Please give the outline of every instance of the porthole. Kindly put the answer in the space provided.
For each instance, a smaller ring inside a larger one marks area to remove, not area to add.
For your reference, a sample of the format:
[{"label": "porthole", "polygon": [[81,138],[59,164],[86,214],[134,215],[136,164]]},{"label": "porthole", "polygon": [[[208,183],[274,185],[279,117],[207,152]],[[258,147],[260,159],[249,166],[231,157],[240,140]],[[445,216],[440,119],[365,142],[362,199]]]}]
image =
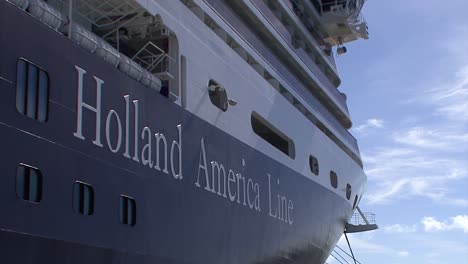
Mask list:
[{"label": "porthole", "polygon": [[47,72],[41,68],[23,59],[19,59],[17,63],[16,95],[16,108],[19,113],[41,122],[46,122],[48,118],[49,88],[49,77]]},{"label": "porthole", "polygon": [[318,176],[319,174],[319,164],[317,158],[311,155],[309,157],[309,163],[310,169],[312,173]]},{"label": "porthole", "polygon": [[228,98],[226,90],[223,86],[213,80],[210,80],[208,84],[208,92],[211,103],[219,109],[224,112],[227,111],[229,103],[228,102]]},{"label": "porthole", "polygon": [[75,211],[75,212],[84,215],[92,215],[94,212],[94,191],[92,186],[88,184],[80,182],[75,182],[73,192],[73,207]]},{"label": "porthole", "polygon": [[130,197],[123,195],[120,196],[119,209],[120,223],[126,225],[134,226],[136,223],[136,203],[134,199]]},{"label": "porthole", "polygon": [[336,189],[338,186],[338,180],[337,175],[334,171],[330,171],[330,182],[332,187]]},{"label": "porthole", "polygon": [[39,169],[24,164],[20,164],[17,168],[16,177],[16,193],[18,197],[26,201],[38,203],[42,200],[42,175]]},{"label": "porthole", "polygon": [[347,184],[346,187],[346,196],[347,200],[350,200],[352,191],[351,185],[349,184]]}]

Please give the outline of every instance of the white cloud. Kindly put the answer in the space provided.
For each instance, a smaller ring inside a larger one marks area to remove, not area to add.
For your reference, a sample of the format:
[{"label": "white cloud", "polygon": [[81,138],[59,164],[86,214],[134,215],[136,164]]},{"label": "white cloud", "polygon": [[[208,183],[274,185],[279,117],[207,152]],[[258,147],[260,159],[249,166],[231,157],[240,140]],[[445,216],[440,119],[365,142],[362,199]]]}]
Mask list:
[{"label": "white cloud", "polygon": [[451,194],[454,186],[463,186],[465,180],[468,176],[468,169],[465,158],[444,153],[438,150],[432,151],[411,146],[407,147],[397,147],[384,148],[367,153],[362,155],[365,166],[365,171],[369,179],[368,193],[363,197],[368,201],[375,204],[384,203],[401,199],[408,199],[415,196],[428,198],[437,203],[468,207],[468,199],[457,197]]},{"label": "white cloud", "polygon": [[[413,104],[423,104],[432,106],[427,115],[436,114],[443,118],[436,123],[431,119],[430,123],[426,124],[419,121],[419,124],[408,127],[397,127],[393,126],[386,129],[394,129],[388,134],[380,135],[379,141],[390,142],[390,146],[376,148],[362,152],[362,156],[365,166],[365,171],[368,176],[369,182],[368,192],[365,197],[370,203],[384,203],[398,199],[410,198],[416,196],[428,198],[437,203],[468,207],[468,201],[465,197],[468,192],[464,192],[463,198],[451,195],[454,185],[460,183],[460,179],[468,178],[468,165],[466,161],[468,150],[468,109],[463,108],[461,113],[449,108],[462,107],[468,103],[468,64],[456,74],[455,80],[447,81],[445,85],[426,91],[423,99],[419,94]],[[373,122],[367,122],[356,129],[364,130],[372,126]]]},{"label": "white cloud", "polygon": [[371,128],[380,128],[384,127],[384,120],[375,118],[371,118],[373,119],[367,119],[365,123],[358,126],[353,129],[358,132],[362,132]]},{"label": "white cloud", "polygon": [[[446,52],[447,60],[450,66],[445,65],[441,67],[445,69],[439,76],[444,76],[429,81],[430,88],[423,92],[422,101],[430,105],[435,106],[435,113],[450,120],[456,121],[460,121],[466,132],[468,128],[467,124],[468,118],[468,49],[460,47],[468,47],[468,29],[466,23],[457,23],[451,26],[446,32],[455,37],[451,41],[441,38],[439,47]],[[438,83],[435,87],[433,83]]]},{"label": "white cloud", "polygon": [[403,131],[399,131],[394,134],[394,140],[400,143],[421,148],[436,149],[440,151],[442,150],[446,150],[463,151],[467,150],[466,144],[468,143],[468,132],[464,132],[456,131],[455,132],[449,131],[433,130],[422,127],[413,127]]},{"label": "white cloud", "polygon": [[[434,51],[441,57],[431,65],[421,65],[420,70],[427,66],[428,71],[415,71],[396,72],[389,76],[396,76],[391,84],[383,84],[392,88],[390,95],[395,95],[395,102],[408,101],[401,109],[392,109],[392,113],[398,114],[397,118],[385,116],[385,129],[380,129],[370,143],[371,147],[361,146],[363,163],[369,181],[364,201],[377,204],[420,198],[428,199],[439,204],[468,207],[468,161],[468,49],[462,49],[468,42],[468,30],[461,22],[448,29],[444,29],[443,33],[452,36],[451,41],[441,38],[432,43]],[[354,129],[361,138],[361,144],[370,138],[364,138],[370,129],[376,130],[375,122],[368,120]],[[396,65],[394,61],[386,64],[385,68]],[[408,72],[410,72],[410,80],[405,79]],[[384,127],[383,123],[377,122],[377,126]],[[402,88],[394,91],[395,86]],[[425,72],[431,73],[425,76]]]},{"label": "white cloud", "polygon": [[365,171],[368,176],[369,181],[364,200],[373,204],[379,204],[408,199],[416,197],[429,199],[433,202],[440,204],[464,207],[468,207],[467,191],[463,191],[468,185],[465,180],[468,176],[468,165],[466,161],[468,150],[468,130],[461,129],[452,123],[433,125],[433,128],[420,125],[407,128],[398,128],[388,136],[383,135],[379,140],[390,141],[391,146],[375,148],[362,153],[362,158],[365,165]]},{"label": "white cloud", "polygon": [[424,99],[427,103],[436,105],[435,112],[438,114],[453,120],[464,122],[468,121],[468,65],[463,65],[456,74],[453,79],[447,81],[436,88],[426,91]]},{"label": "white cloud", "polygon": [[[390,142],[385,148],[379,143],[380,147],[365,151],[362,155],[369,181],[368,192],[364,198],[371,203],[386,203],[401,199],[410,199],[416,197],[429,199],[440,204],[468,207],[468,185],[465,179],[468,177],[468,117],[468,65],[466,61],[468,57],[468,50],[463,51],[463,59],[458,60],[460,51],[460,43],[468,43],[468,34],[457,34],[461,38],[455,47],[443,47],[444,51],[452,61],[450,69],[444,66],[445,70],[433,78],[426,79],[414,90],[418,92],[409,98],[411,105],[408,109],[419,108],[408,115],[418,114],[422,117],[414,119],[411,123],[399,123],[402,127],[397,127],[398,124],[386,127],[388,134],[380,134],[379,142]],[[460,32],[468,32],[466,28]],[[405,119],[405,113],[400,118]]]},{"label": "white cloud", "polygon": [[439,221],[436,219],[432,217],[424,217],[420,222],[424,225],[424,229],[427,233],[428,232],[449,231],[458,229],[463,231],[464,233],[468,233],[468,215],[458,215],[454,217],[451,217],[449,221]]},{"label": "white cloud", "polygon": [[468,207],[468,199],[453,198],[445,197],[440,201],[440,202],[444,204],[454,205],[457,206],[464,207]]},{"label": "white cloud", "polygon": [[[398,250],[385,245],[380,244],[372,242],[372,240],[368,239],[363,239],[362,237],[354,236],[348,236],[353,249],[353,251],[360,252],[364,251],[370,253],[379,254],[392,255],[390,256],[396,255],[404,257],[409,255],[409,252],[402,250]],[[347,248],[346,242],[342,237],[338,244],[343,248]]]},{"label": "white cloud", "polygon": [[453,221],[452,226],[453,228],[457,229],[461,229],[465,232],[463,233],[468,233],[468,215],[460,215],[453,217],[451,220]]},{"label": "white cloud", "polygon": [[[380,256],[382,255],[386,255],[391,257],[396,256],[400,258],[406,257],[410,255],[409,251],[403,250],[398,250],[393,248],[386,245],[381,244],[372,242],[372,236],[364,234],[353,234],[348,236],[351,245],[354,252],[375,254]],[[348,250],[348,245],[344,236],[342,236],[337,245],[344,250]],[[339,249],[334,248],[339,254],[347,259],[349,263],[353,263],[351,258],[347,258],[347,256]],[[331,254],[326,262],[330,264],[334,263],[338,263]],[[343,261],[338,255],[332,252],[333,255]],[[356,258],[359,260],[359,257]]]},{"label": "white cloud", "polygon": [[[446,16],[448,9],[458,10],[466,5],[466,0],[454,1],[462,4],[451,3],[447,9],[440,0],[433,12],[426,12],[427,7],[436,5],[432,0],[422,7],[418,1],[400,1],[398,6],[408,10],[407,3],[414,9],[407,12],[413,17],[415,11],[424,15],[418,21],[427,25],[430,19],[443,29],[420,30],[417,39],[423,39],[434,34],[431,42],[409,51],[417,55],[406,53],[399,58],[391,45],[385,54],[384,69],[369,77],[371,83],[377,78],[389,78],[380,86],[369,86],[368,94],[385,99],[373,104],[376,115],[385,119],[385,129],[373,129],[375,138],[364,137],[360,141],[364,164],[369,181],[364,200],[379,203],[391,202],[395,204],[381,211],[379,219],[399,218],[398,212],[403,212],[408,217],[421,219],[421,210],[428,210],[425,215],[440,223],[445,231],[449,225],[453,232],[447,233],[424,232],[425,226],[420,222],[414,225],[381,225],[381,230],[388,233],[409,231],[409,234],[376,238],[384,242],[373,241],[392,247],[401,249],[394,256],[405,255],[404,250],[410,251],[412,256],[405,260],[383,254],[377,260],[383,263],[464,263],[467,259],[468,246],[462,238],[461,242],[458,234],[462,234],[468,202],[468,65],[468,30],[466,16],[461,20],[454,21],[454,16]],[[445,204],[464,206],[461,215],[451,218],[439,215],[454,208],[446,208]],[[437,48],[434,44],[453,45],[454,55],[446,46]],[[410,104],[394,105],[408,98]],[[457,25],[462,28],[463,32],[452,32]],[[417,56],[426,48],[424,56]],[[359,138],[364,133],[356,133]],[[413,227],[418,230],[412,234]]]},{"label": "white cloud", "polygon": [[432,217],[424,217],[421,221],[421,222],[424,226],[424,229],[426,232],[431,231],[441,231],[447,229],[447,225],[444,223],[438,221]]},{"label": "white cloud", "polygon": [[417,231],[417,229],[416,225],[410,225],[412,226],[407,225],[395,224],[394,225],[384,226],[382,228],[384,232],[389,234],[404,233],[413,233]]},{"label": "white cloud", "polygon": [[462,207],[468,207],[468,199],[459,198],[451,196],[448,186],[451,178],[423,177],[417,178],[402,179],[390,180],[381,180],[369,189],[373,189],[363,197],[371,204],[383,204],[398,200],[410,199],[413,197],[420,197],[429,199],[433,202],[440,204]]}]

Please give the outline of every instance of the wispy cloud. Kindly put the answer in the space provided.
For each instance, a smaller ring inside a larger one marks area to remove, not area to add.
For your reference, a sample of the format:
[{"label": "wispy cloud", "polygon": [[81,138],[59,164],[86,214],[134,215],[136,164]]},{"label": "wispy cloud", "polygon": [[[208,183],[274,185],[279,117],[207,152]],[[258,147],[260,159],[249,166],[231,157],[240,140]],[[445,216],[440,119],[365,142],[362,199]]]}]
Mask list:
[{"label": "wispy cloud", "polygon": [[[354,252],[358,252],[362,255],[363,253],[367,253],[381,256],[384,255],[391,257],[405,258],[409,256],[410,252],[406,250],[400,250],[396,249],[384,244],[377,243],[372,240],[373,236],[363,235],[358,234],[354,234],[348,236],[351,245]],[[326,263],[332,264],[337,263],[343,263],[343,258],[347,260],[348,263],[352,263],[352,259],[342,252],[341,249],[345,250],[348,249],[348,245],[343,235],[337,245],[342,249],[335,248],[336,252],[332,252],[328,259]],[[337,261],[336,258],[339,260],[341,261]]]},{"label": "wispy cloud", "polygon": [[[468,65],[463,66],[444,83],[427,89],[422,94],[416,94],[411,104],[423,107],[428,120],[421,119],[416,123],[404,123],[386,128],[386,133],[381,133],[379,140],[385,144],[379,144],[379,148],[370,148],[362,154],[367,174],[369,178],[369,193],[365,196],[370,203],[384,203],[400,199],[408,199],[414,197],[427,198],[440,204],[468,207],[467,191],[454,195],[453,186],[468,186],[460,180],[468,178],[468,164],[466,160],[468,151]],[[367,122],[361,126],[363,130],[371,124]],[[436,115],[437,122],[433,122]]]},{"label": "wispy cloud", "polygon": [[438,87],[425,92],[425,100],[429,103],[437,105],[435,109],[436,113],[444,116],[453,120],[464,122],[468,121],[468,65],[463,65],[455,75],[453,79],[442,84]]},{"label": "wispy cloud", "polygon": [[408,233],[413,233],[417,231],[417,226],[415,225],[408,225],[396,224],[392,224],[394,225],[383,226],[382,228],[385,233],[389,234]]},{"label": "wispy cloud", "polygon": [[[361,236],[350,236],[349,239],[354,251],[361,252],[365,251],[369,253],[380,254],[395,256],[405,257],[411,254],[406,250],[401,250],[393,248],[389,246],[373,242],[372,239],[366,239]],[[338,245],[343,248],[347,248],[346,240],[342,238],[339,242]]]},{"label": "wispy cloud", "polygon": [[426,232],[435,232],[444,231],[457,230],[457,229],[461,230],[465,233],[468,233],[468,215],[458,215],[454,217],[449,218],[451,219],[447,221],[439,221],[436,219],[432,217],[425,217],[420,221],[423,225]]},{"label": "wispy cloud", "polygon": [[384,127],[384,120],[376,118],[372,118],[365,121],[366,122],[354,128],[355,131],[359,132],[363,132],[371,128],[380,128]]},{"label": "wispy cloud", "polygon": [[[380,231],[376,231],[376,238],[366,242],[389,247],[394,250],[394,256],[383,253],[374,254],[365,249],[359,251],[370,258],[365,262],[390,263],[464,263],[468,259],[465,226],[468,204],[468,51],[468,18],[462,11],[468,7],[466,0],[453,0],[448,7],[445,2],[429,1],[423,5],[416,1],[397,0],[382,3],[388,11],[392,6],[402,17],[394,21],[395,12],[374,32],[389,32],[395,25],[409,36],[397,41],[385,40],[379,48],[387,51],[378,55],[378,60],[372,60],[366,72],[365,94],[360,92],[356,105],[371,105],[367,109],[354,112],[363,120],[372,111],[372,117],[384,118],[384,128],[364,128],[364,132],[354,131],[361,145],[363,162],[368,179],[368,188],[362,201],[378,213]],[[375,15],[367,21],[382,19],[381,5],[376,4]],[[416,219],[414,223],[400,222],[402,210],[406,220]],[[399,257],[405,255],[405,250],[411,253],[407,258]],[[421,45],[421,39],[432,40]],[[376,40],[384,40],[379,34]],[[383,207],[382,202],[390,205]],[[416,49],[407,49],[414,45]]]},{"label": "wispy cloud", "polygon": [[466,144],[468,144],[468,132],[454,131],[456,132],[450,131],[434,130],[421,127],[412,127],[407,130],[403,131],[396,132],[394,135],[394,141],[407,145],[421,148],[436,149],[439,151],[445,150],[466,151]]},{"label": "wispy cloud", "polygon": [[411,147],[392,147],[384,148],[364,154],[363,157],[366,167],[365,171],[371,180],[369,191],[364,198],[371,203],[384,203],[396,200],[407,199],[416,196],[428,198],[437,203],[459,206],[468,206],[468,200],[452,196],[450,190],[458,182],[468,177],[468,171],[466,162],[463,158],[449,157],[442,155],[437,151],[433,152],[424,150],[409,146]]},{"label": "wispy cloud", "polygon": [[420,223],[411,225],[397,224],[382,226],[381,229],[384,233],[389,234],[405,234],[416,233],[419,229],[419,225],[422,225],[424,232],[435,232],[457,230],[461,230],[465,233],[468,233],[468,215],[458,215],[445,220],[440,221],[433,217],[425,217],[421,219]]}]

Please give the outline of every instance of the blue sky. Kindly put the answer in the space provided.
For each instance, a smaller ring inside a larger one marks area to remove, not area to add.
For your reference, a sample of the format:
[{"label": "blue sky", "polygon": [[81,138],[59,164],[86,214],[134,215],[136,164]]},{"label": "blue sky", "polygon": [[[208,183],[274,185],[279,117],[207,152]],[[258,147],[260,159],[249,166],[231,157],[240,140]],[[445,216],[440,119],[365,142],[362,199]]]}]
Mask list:
[{"label": "blue sky", "polygon": [[[348,53],[337,58],[337,63],[342,79],[341,91],[346,92],[354,126],[351,132],[358,139],[368,179],[367,191],[360,205],[361,209],[375,213],[380,229],[376,231],[349,235],[357,259],[363,264],[376,263],[382,264],[447,263],[468,264],[468,0],[437,1],[433,0],[393,0],[389,1],[369,0],[364,7],[364,15],[369,25],[370,39],[366,41],[361,40],[347,45]],[[346,241],[340,240],[340,247],[347,248]],[[330,258],[328,263],[339,263]]]}]

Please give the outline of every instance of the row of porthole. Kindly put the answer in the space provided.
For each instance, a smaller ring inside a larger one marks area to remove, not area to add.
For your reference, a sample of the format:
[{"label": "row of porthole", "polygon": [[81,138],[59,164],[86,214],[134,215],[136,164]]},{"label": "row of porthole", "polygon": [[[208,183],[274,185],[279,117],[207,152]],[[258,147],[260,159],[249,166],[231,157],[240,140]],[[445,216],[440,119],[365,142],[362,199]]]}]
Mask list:
[{"label": "row of porthole", "polygon": [[[221,86],[212,80],[210,80],[209,85],[209,96],[212,103],[219,109],[224,112],[228,109],[228,98],[225,89]],[[336,189],[338,185],[336,172],[330,171],[330,179],[332,186]],[[309,156],[315,160],[314,165],[310,160],[311,166],[310,164],[311,170],[315,175],[319,175],[318,168],[318,163],[314,156]],[[347,184],[346,193],[346,197],[349,201],[351,198],[351,188],[350,184]],[[354,203],[353,208],[354,210],[356,206],[358,201],[358,195],[355,195]],[[287,151],[281,151],[293,158],[294,155],[290,155]],[[210,89],[211,86],[217,89]]]},{"label": "row of porthole", "polygon": [[[311,172],[317,176],[319,176],[319,163],[317,158],[310,154],[309,159],[309,165]],[[338,177],[335,171],[330,171],[330,183],[333,188],[336,189],[338,188]],[[346,196],[347,200],[351,200],[352,188],[351,186],[348,182],[346,185]],[[353,209],[355,209],[357,205],[358,200],[358,196],[356,193],[353,204]]]},{"label": "row of porthole", "polygon": [[[49,78],[48,74],[45,70],[30,62],[20,57],[17,63],[16,108],[18,112],[28,117],[36,120],[40,122],[46,122],[48,118],[49,82]],[[42,199],[43,176],[40,170],[34,167],[25,164],[21,164],[17,167],[16,182],[16,193],[17,197],[26,201],[34,203],[40,203]],[[91,185],[78,181],[73,184],[73,208],[75,212],[84,215],[92,215],[94,212],[94,190]],[[134,199],[125,195],[121,195],[119,203],[119,217],[122,224],[133,226],[136,224],[136,204]]]},{"label": "row of porthole", "polygon": [[[17,93],[17,111],[39,121],[43,122],[47,121],[48,82],[49,84],[47,72],[40,68],[23,59],[19,59],[17,69],[18,67]],[[212,80],[209,81],[209,94],[211,102],[222,111],[226,111],[229,104],[227,95],[225,89],[220,85]],[[26,99],[28,95],[26,92],[26,85],[24,84],[31,76],[44,81],[36,82],[37,86],[33,88],[44,91],[37,93],[42,96],[42,100],[46,103],[32,106],[26,105]],[[295,156],[289,152],[294,149],[293,144],[289,138],[283,140],[292,146],[286,149],[280,148],[277,145],[263,137],[268,142],[292,158]],[[312,173],[318,176],[319,174],[319,166],[317,158],[311,155],[309,158],[309,163]],[[338,180],[335,172],[331,171],[330,176],[331,185],[336,189],[338,185]],[[350,201],[351,193],[351,186],[347,183],[346,194],[346,198]],[[353,209],[356,207],[358,197],[356,194],[354,202]],[[273,126],[270,123],[269,126]]]},{"label": "row of porthole", "polygon": [[[270,144],[293,159],[295,158],[294,144],[291,139],[283,134],[279,133],[279,130],[262,118],[254,111],[251,116],[251,123],[253,131]],[[213,80],[210,80],[208,84],[209,97],[212,104],[224,112],[228,109],[228,97],[225,88]],[[319,174],[319,163],[317,158],[310,154],[309,159],[309,165],[312,173],[318,176]],[[334,171],[330,171],[330,182],[333,188],[338,189],[338,179],[337,175]],[[352,186],[348,183],[346,186],[346,196],[347,200],[351,200]],[[356,195],[354,200],[353,209],[356,207],[358,199],[358,195]],[[269,136],[264,134],[274,135],[274,137]]]},{"label": "row of porthole", "polygon": [[[266,72],[260,75],[273,86],[272,87],[282,95],[304,115],[308,119],[315,125],[328,137],[360,166],[362,167],[362,162],[358,156],[354,154],[352,150],[341,143],[327,127],[305,108],[303,104],[297,101],[295,97],[282,85],[276,79],[271,76],[266,69],[262,69]],[[224,34],[219,34],[220,31],[226,33],[223,29],[219,30],[214,29],[220,29],[220,26],[215,23],[196,3],[191,0],[181,0],[190,10],[216,34],[219,36],[227,36]],[[239,53],[240,57],[246,61],[250,65],[260,65],[249,55],[242,56],[239,52],[239,50],[244,51],[240,53],[248,54],[241,45],[237,44],[231,37],[226,38],[224,37],[220,37],[237,53]],[[211,101],[220,109],[225,112],[227,109],[227,103],[219,104],[217,106],[213,100]],[[209,21],[209,24],[206,23],[205,18]],[[260,72],[259,70],[255,68],[256,72]],[[357,149],[357,144],[353,147]],[[353,141],[352,144],[356,144]]]},{"label": "row of porthole", "polygon": [[[21,58],[18,62],[18,72],[17,89],[22,92],[17,92],[17,97],[20,96],[17,100],[17,110],[21,113],[44,123],[47,119],[48,84],[49,82],[47,72],[40,68]],[[229,105],[226,90],[220,85],[212,80],[211,79],[208,86],[209,88],[209,94],[211,102],[222,111],[226,111]],[[44,91],[37,93],[42,96],[42,100],[46,103],[32,106],[27,105],[25,102],[28,96],[26,92],[26,80],[33,77],[44,81],[34,82],[39,85],[33,88]],[[309,158],[309,163],[312,174],[319,175],[319,164],[317,158],[311,155]],[[336,173],[330,170],[330,179],[332,187],[336,189],[338,185],[338,181]],[[350,201],[351,193],[351,186],[347,183],[346,194],[346,198]],[[289,156],[293,157],[289,151],[290,150],[279,149]],[[356,194],[353,209],[354,209],[356,205],[358,196]],[[269,142],[277,148],[276,144]],[[285,140],[285,142],[291,141],[290,138],[289,140]]]},{"label": "row of porthole", "polygon": [[[16,193],[17,197],[23,200],[34,203],[41,203],[43,196],[43,175],[39,169],[25,164],[19,164],[17,168],[16,179]],[[89,184],[78,181],[77,180],[73,185],[73,208],[76,213],[83,215],[92,215],[94,212],[94,188]],[[134,226],[136,223],[136,203],[134,199],[125,195],[120,195],[119,200],[119,213],[120,223],[125,225]]]},{"label": "row of porthole", "polygon": [[[18,112],[41,122],[47,121],[48,107],[49,81],[47,72],[35,65],[23,59],[19,59],[17,67],[18,71],[17,84],[17,96],[16,105]],[[209,87],[213,87],[213,90],[209,90],[210,99],[213,104],[223,111],[227,110],[229,104],[235,104],[235,102],[230,103],[224,88],[212,80],[210,80]],[[319,168],[317,159],[311,155],[309,160],[311,170],[315,175],[319,175]],[[330,177],[331,185],[336,189],[338,185],[336,173],[330,170]],[[39,94],[39,100],[27,101],[29,91],[33,91],[37,94]],[[36,86],[32,89],[26,89],[26,81],[31,78],[34,79]],[[346,194],[346,198],[350,201],[351,193],[351,186],[347,183]],[[356,205],[358,196],[356,194],[353,209]],[[288,155],[294,157],[288,151],[282,150]],[[30,103],[35,101],[35,104]]]}]

